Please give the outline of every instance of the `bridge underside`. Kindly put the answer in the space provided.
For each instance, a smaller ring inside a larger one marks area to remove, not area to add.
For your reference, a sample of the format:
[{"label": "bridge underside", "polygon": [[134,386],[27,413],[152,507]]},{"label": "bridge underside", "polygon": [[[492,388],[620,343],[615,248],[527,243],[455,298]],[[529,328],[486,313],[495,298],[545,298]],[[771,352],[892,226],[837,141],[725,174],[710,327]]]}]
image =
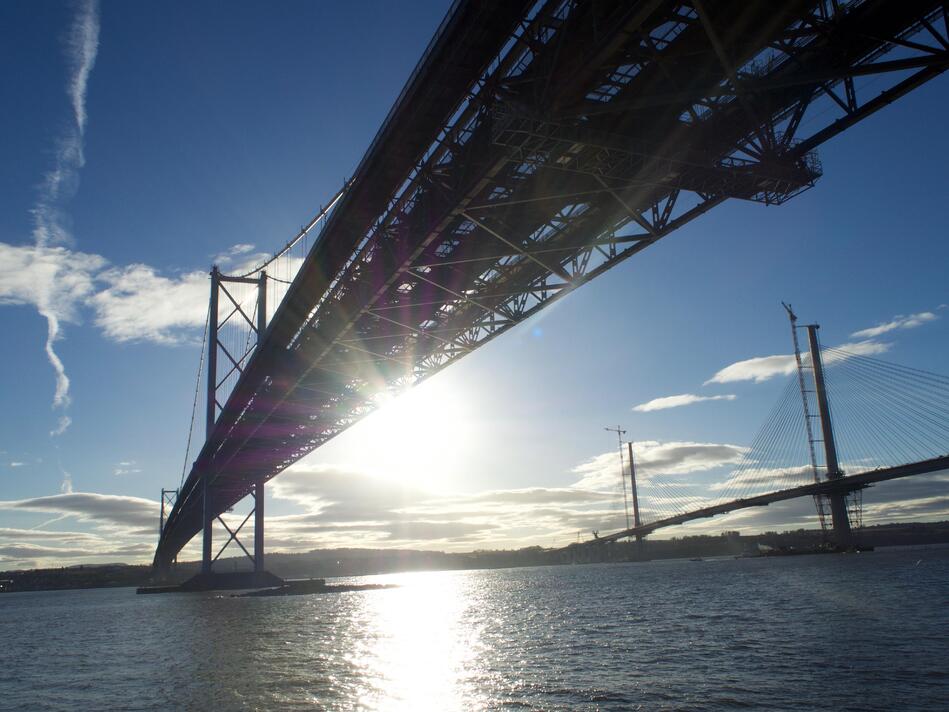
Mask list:
[{"label": "bridge underside", "polygon": [[[202,478],[207,478],[210,514],[219,513],[371,411],[380,392],[402,388],[427,377],[727,199],[737,198],[778,205],[813,185],[821,174],[814,147],[946,69],[945,17],[941,2],[855,2],[842,8],[831,2],[748,3],[743,0],[548,2],[487,0],[455,3],[363,159],[230,396],[179,495],[156,550],[155,565],[166,565],[202,526]],[[887,90],[864,102],[855,91],[854,79],[872,73],[894,78]],[[802,121],[814,102],[832,104],[839,112],[806,124]]]}]

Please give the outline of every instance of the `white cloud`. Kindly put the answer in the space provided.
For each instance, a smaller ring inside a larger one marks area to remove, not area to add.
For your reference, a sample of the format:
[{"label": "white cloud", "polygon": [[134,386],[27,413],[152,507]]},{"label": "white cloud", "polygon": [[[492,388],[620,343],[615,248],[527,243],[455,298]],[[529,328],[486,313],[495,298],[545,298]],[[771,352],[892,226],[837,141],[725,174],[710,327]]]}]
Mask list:
[{"label": "white cloud", "polygon": [[836,353],[832,352],[823,356],[823,361],[825,365],[832,365],[846,360],[853,356],[869,356],[884,353],[890,350],[892,343],[886,342],[879,342],[871,340],[865,340],[863,341],[846,343],[833,347],[833,350],[847,353]]},{"label": "white cloud", "polygon": [[[78,305],[95,290],[94,276],[107,262],[100,256],[73,251],[66,248],[31,245],[15,246],[0,242],[0,305],[32,305],[47,322],[47,337],[44,348],[48,360],[53,367],[56,379],[53,403],[54,408],[66,408],[69,404],[69,380],[62,362],[54,349],[54,345],[61,335],[61,323],[78,321]],[[54,430],[54,434],[61,433],[70,422],[66,419]]]},{"label": "white cloud", "polygon": [[70,492],[21,500],[0,501],[0,510],[13,511],[29,511],[71,516],[83,521],[121,528],[145,528],[152,529],[157,525],[159,514],[159,502],[136,497],[100,494],[85,492]]},{"label": "white cloud", "polygon": [[60,490],[62,494],[69,495],[73,494],[73,485],[71,473],[60,467],[60,470],[63,478],[61,483]]},{"label": "white cloud", "polygon": [[475,495],[472,499],[477,502],[491,503],[531,505],[558,503],[566,503],[575,504],[583,502],[598,502],[607,501],[611,495],[607,493],[583,490],[576,487],[566,488],[541,488],[535,487],[522,489],[490,491]]},{"label": "white cloud", "polygon": [[303,551],[319,546],[326,547],[432,547],[447,550],[470,550],[474,548],[515,547],[536,544],[539,538],[548,542],[561,542],[576,536],[577,529],[624,525],[619,513],[622,503],[615,492],[593,492],[575,488],[528,488],[446,496],[434,494],[400,482],[339,466],[303,462],[293,466],[267,485],[275,498],[292,501],[304,507],[306,514],[277,517],[268,520],[269,542],[282,550]]},{"label": "white cloud", "polygon": [[891,523],[902,521],[917,521],[921,519],[931,520],[942,520],[949,517],[949,496],[943,495],[934,495],[936,496],[866,505],[865,504],[863,520],[866,525]]},{"label": "white cloud", "polygon": [[768,492],[784,488],[808,484],[813,481],[813,470],[809,464],[782,468],[748,467],[733,473],[726,480],[708,485],[711,491],[721,491],[739,487],[743,490]]},{"label": "white cloud", "polygon": [[40,529],[28,529],[4,527],[0,527],[0,542],[44,541],[55,540],[62,542],[68,541],[81,542],[94,542],[98,537],[94,534],[87,532],[65,531],[51,531]]},{"label": "white cloud", "polygon": [[148,265],[137,264],[126,267],[108,269],[97,277],[109,286],[90,297],[88,301],[96,313],[95,323],[111,339],[118,342],[148,341],[163,344],[175,344],[187,341],[194,331],[204,325],[207,313],[209,283],[207,274],[197,271],[184,274],[177,278],[163,277]]},{"label": "white cloud", "polygon": [[[710,470],[739,462],[748,449],[742,446],[719,443],[639,441],[633,444],[634,455],[636,462],[637,481],[646,482],[653,475],[679,475]],[[616,488],[619,481],[619,454],[617,450],[598,455],[575,467],[571,470],[581,477],[575,486],[582,489],[609,492]]]},{"label": "white cloud", "polygon": [[[119,561],[129,563],[144,563],[149,561],[154,550],[159,503],[142,498],[82,492],[73,492],[20,500],[0,501],[0,512],[27,512],[50,515],[54,517],[33,528],[0,528],[0,562],[5,566],[60,566],[65,559],[80,562]],[[55,531],[44,528],[68,518],[84,530]]]},{"label": "white cloud", "polygon": [[9,467],[13,468],[24,467],[26,463],[18,461],[13,461],[9,463]]},{"label": "white cloud", "polygon": [[50,328],[49,357],[57,372],[56,406],[68,404],[69,382],[60,360],[50,348],[59,337],[61,323],[79,323],[83,307],[92,307],[95,315],[94,321],[108,339],[119,342],[145,341],[168,345],[190,341],[204,324],[207,311],[209,283],[207,274],[200,271],[187,272],[175,277],[164,276],[150,266],[139,264],[112,268],[104,257],[59,247],[16,246],[0,242],[0,305],[33,305],[47,318]]},{"label": "white cloud", "polygon": [[717,401],[722,400],[731,401],[736,399],[736,396],[731,394],[710,396],[703,396],[692,394],[680,394],[671,396],[657,398],[633,407],[633,411],[646,412],[668,409],[685,406],[704,401]]},{"label": "white cloud", "polygon": [[777,376],[788,375],[794,372],[796,364],[793,354],[787,355],[775,355],[763,357],[756,357],[736,362],[718,371],[711,379],[707,380],[704,384],[719,383],[727,383],[750,380],[756,382],[761,382]]},{"label": "white cloud", "polygon": [[64,247],[42,247],[30,245],[16,246],[0,242],[0,305],[27,305],[50,310],[58,321],[73,322],[78,321],[78,308],[88,296],[96,291],[95,277],[108,263],[102,256],[70,250]]},{"label": "white cloud", "polygon": [[[46,174],[39,196],[33,208],[35,252],[31,259],[55,257],[45,261],[46,278],[28,285],[20,283],[14,290],[21,303],[32,304],[47,322],[47,337],[44,348],[48,360],[53,368],[56,379],[53,408],[64,409],[69,406],[69,381],[64,365],[53,346],[60,337],[60,322],[70,316],[76,289],[81,288],[86,272],[71,266],[65,270],[56,268],[56,257],[62,257],[62,253],[49,253],[50,246],[70,244],[71,236],[65,222],[65,204],[76,192],[79,180],[79,171],[83,165],[82,140],[86,122],[85,99],[89,76],[95,61],[98,44],[98,8],[94,2],[85,2],[79,9],[66,42],[65,51],[70,70],[68,91],[77,125],[59,138],[54,168]],[[72,421],[63,417],[50,435],[60,435]],[[56,278],[61,274],[80,276],[80,284]],[[0,300],[5,299],[4,288],[0,286]],[[30,294],[23,300],[23,292]],[[29,276],[24,273],[19,280]]]},{"label": "white cloud", "polygon": [[857,331],[850,335],[854,338],[863,339],[873,338],[892,331],[914,328],[938,319],[937,315],[930,311],[926,311],[913,314],[907,316],[901,315],[894,317],[891,321],[879,324],[876,326]]},{"label": "white cloud", "polygon": [[[786,354],[752,358],[736,362],[718,371],[705,384],[719,383],[719,384],[743,381],[763,382],[777,376],[788,376],[796,371],[796,362],[793,354]],[[872,355],[887,352],[891,347],[890,343],[865,340],[858,342],[842,344],[832,348],[850,353],[846,354],[838,353],[828,353],[824,358],[825,366],[848,359],[852,355]],[[801,355],[805,363],[809,363],[809,355],[805,353]]]},{"label": "white cloud", "polygon": [[[267,484],[274,497],[301,505],[304,513],[268,517],[268,550],[297,552],[320,548],[408,548],[459,551],[530,546],[563,546],[596,530],[606,534],[626,527],[621,495],[617,492],[589,490],[579,486],[555,488],[537,487],[442,496],[346,467],[301,462]],[[0,511],[28,511],[56,516],[42,527],[67,518],[92,529],[87,531],[0,528],[0,559],[56,565],[63,560],[147,562],[153,554],[159,503],[144,499],[86,492],[0,502]],[[949,509],[945,488],[949,474],[895,481],[867,491],[866,510],[868,522],[945,516]],[[727,529],[765,530],[816,526],[816,517],[810,497],[766,507],[743,510],[688,525],[688,533],[717,532]],[[678,468],[693,472],[741,456],[739,447],[713,443],[649,443],[643,449],[653,463],[673,463]],[[640,507],[646,521],[705,506],[714,501],[701,490],[669,491],[651,486],[648,476],[641,482]],[[746,471],[742,485],[765,484],[774,471]],[[200,556],[193,543],[183,553],[183,558]],[[244,515],[238,511],[225,517],[238,524]],[[662,530],[660,537],[678,534],[681,530]],[[589,468],[579,466],[576,473],[585,478]],[[720,488],[712,487],[712,497]]]},{"label": "white cloud", "polygon": [[238,243],[213,257],[213,263],[233,273],[244,273],[253,269],[271,257],[267,252],[254,252],[256,245],[248,243]]},{"label": "white cloud", "polygon": [[118,476],[139,473],[142,471],[135,461],[123,461],[116,464],[113,469],[113,475]]}]

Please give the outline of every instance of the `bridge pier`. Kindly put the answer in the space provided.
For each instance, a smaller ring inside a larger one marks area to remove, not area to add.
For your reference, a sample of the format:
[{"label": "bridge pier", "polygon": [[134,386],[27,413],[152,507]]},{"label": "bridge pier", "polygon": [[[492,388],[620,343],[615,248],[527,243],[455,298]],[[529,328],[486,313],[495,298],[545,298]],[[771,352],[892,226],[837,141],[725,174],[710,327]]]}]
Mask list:
[{"label": "bridge pier", "polygon": [[[635,475],[635,468],[632,442],[627,442],[630,467],[631,488],[634,516],[634,526],[638,529],[642,524],[640,514],[638,499],[638,493]],[[637,559],[641,560],[645,559],[645,540],[642,534],[638,533],[635,535],[636,543],[636,553]]]},{"label": "bridge pier", "polygon": [[[251,491],[254,501],[254,509],[236,529],[232,530],[219,515],[214,503],[213,470],[209,469],[202,476],[202,554],[200,574],[184,585],[192,590],[222,588],[249,588],[263,586],[279,585],[280,579],[267,572],[264,567],[265,491],[265,479],[261,476],[255,481]],[[221,406],[217,391],[221,385],[217,367],[219,324],[219,292],[225,282],[257,284],[256,320],[250,320],[226,289],[225,293],[235,305],[236,309],[256,332],[258,344],[266,328],[266,294],[267,274],[262,271],[258,278],[224,276],[215,265],[211,272],[211,288],[208,331],[206,412],[206,437],[210,439]],[[214,574],[213,565],[233,540],[252,562],[253,570],[251,574],[238,572],[223,574]],[[238,538],[241,529],[253,515],[254,546],[252,556]],[[215,519],[219,521],[229,536],[215,556],[213,550],[213,527]],[[240,371],[240,365],[236,362],[235,367]]]},{"label": "bridge pier", "polygon": [[255,516],[254,523],[254,570],[258,575],[264,571],[264,478],[259,478],[255,484],[254,491],[255,508],[254,512]]},{"label": "bridge pier", "polygon": [[[827,473],[827,479],[832,481],[842,479],[843,473],[839,467],[830,410],[827,398],[822,361],[817,331],[820,327],[816,324],[810,324],[805,327],[807,329],[813,376],[819,412]],[[833,493],[828,496],[831,511],[834,543],[842,547],[852,546],[853,542],[846,501],[846,493]]]},{"label": "bridge pier", "polygon": [[202,538],[202,559],[201,574],[207,576],[211,575],[212,571],[212,529],[214,517],[210,501],[209,486],[208,481],[209,477],[207,473],[202,477],[202,515],[203,519]]}]

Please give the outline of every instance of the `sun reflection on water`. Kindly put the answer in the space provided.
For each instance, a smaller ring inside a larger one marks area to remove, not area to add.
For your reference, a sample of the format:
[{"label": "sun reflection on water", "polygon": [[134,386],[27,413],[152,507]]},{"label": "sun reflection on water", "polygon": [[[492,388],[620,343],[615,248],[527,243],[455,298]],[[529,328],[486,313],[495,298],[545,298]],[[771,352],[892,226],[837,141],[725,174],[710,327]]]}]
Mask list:
[{"label": "sun reflection on water", "polygon": [[362,597],[363,619],[370,622],[363,642],[353,653],[352,665],[366,672],[362,679],[373,682],[360,694],[359,707],[372,709],[437,710],[478,709],[477,695],[470,682],[476,675],[481,646],[480,627],[470,614],[473,603],[466,575],[453,572],[428,572],[386,577],[386,582],[396,583],[400,587]]}]

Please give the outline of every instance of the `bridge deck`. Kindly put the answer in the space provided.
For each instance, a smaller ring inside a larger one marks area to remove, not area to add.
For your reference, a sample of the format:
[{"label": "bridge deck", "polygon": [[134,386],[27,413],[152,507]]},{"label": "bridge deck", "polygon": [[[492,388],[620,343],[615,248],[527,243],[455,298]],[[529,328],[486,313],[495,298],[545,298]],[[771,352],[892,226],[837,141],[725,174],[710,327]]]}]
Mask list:
[{"label": "bridge deck", "polygon": [[654,521],[640,526],[627,529],[586,542],[587,545],[596,543],[617,541],[624,538],[647,535],[658,529],[682,524],[699,519],[706,518],[742,509],[768,505],[773,503],[797,498],[836,493],[845,494],[881,482],[910,476],[927,474],[949,470],[949,455],[899,466],[879,469],[826,481],[796,487],[756,496],[736,500],[698,509],[694,511]]},{"label": "bridge deck", "polygon": [[[946,44],[929,49],[904,39],[934,25],[942,9],[939,0],[867,1],[844,4],[798,0],[779,3],[748,3],[743,0],[600,2],[472,0],[454,4],[356,171],[349,190],[333,212],[229,398],[182,489],[159,542],[154,562],[166,565],[202,526],[202,479],[208,478],[211,511],[218,514],[248,494],[258,477],[271,478],[372,410],[379,391],[413,384],[444,367],[730,197],[779,204],[813,185],[821,173],[814,147],[947,68]],[[892,73],[891,87],[863,103],[850,89],[853,76]],[[804,113],[818,100],[846,107],[843,118],[826,117],[814,133],[800,136]]]}]

